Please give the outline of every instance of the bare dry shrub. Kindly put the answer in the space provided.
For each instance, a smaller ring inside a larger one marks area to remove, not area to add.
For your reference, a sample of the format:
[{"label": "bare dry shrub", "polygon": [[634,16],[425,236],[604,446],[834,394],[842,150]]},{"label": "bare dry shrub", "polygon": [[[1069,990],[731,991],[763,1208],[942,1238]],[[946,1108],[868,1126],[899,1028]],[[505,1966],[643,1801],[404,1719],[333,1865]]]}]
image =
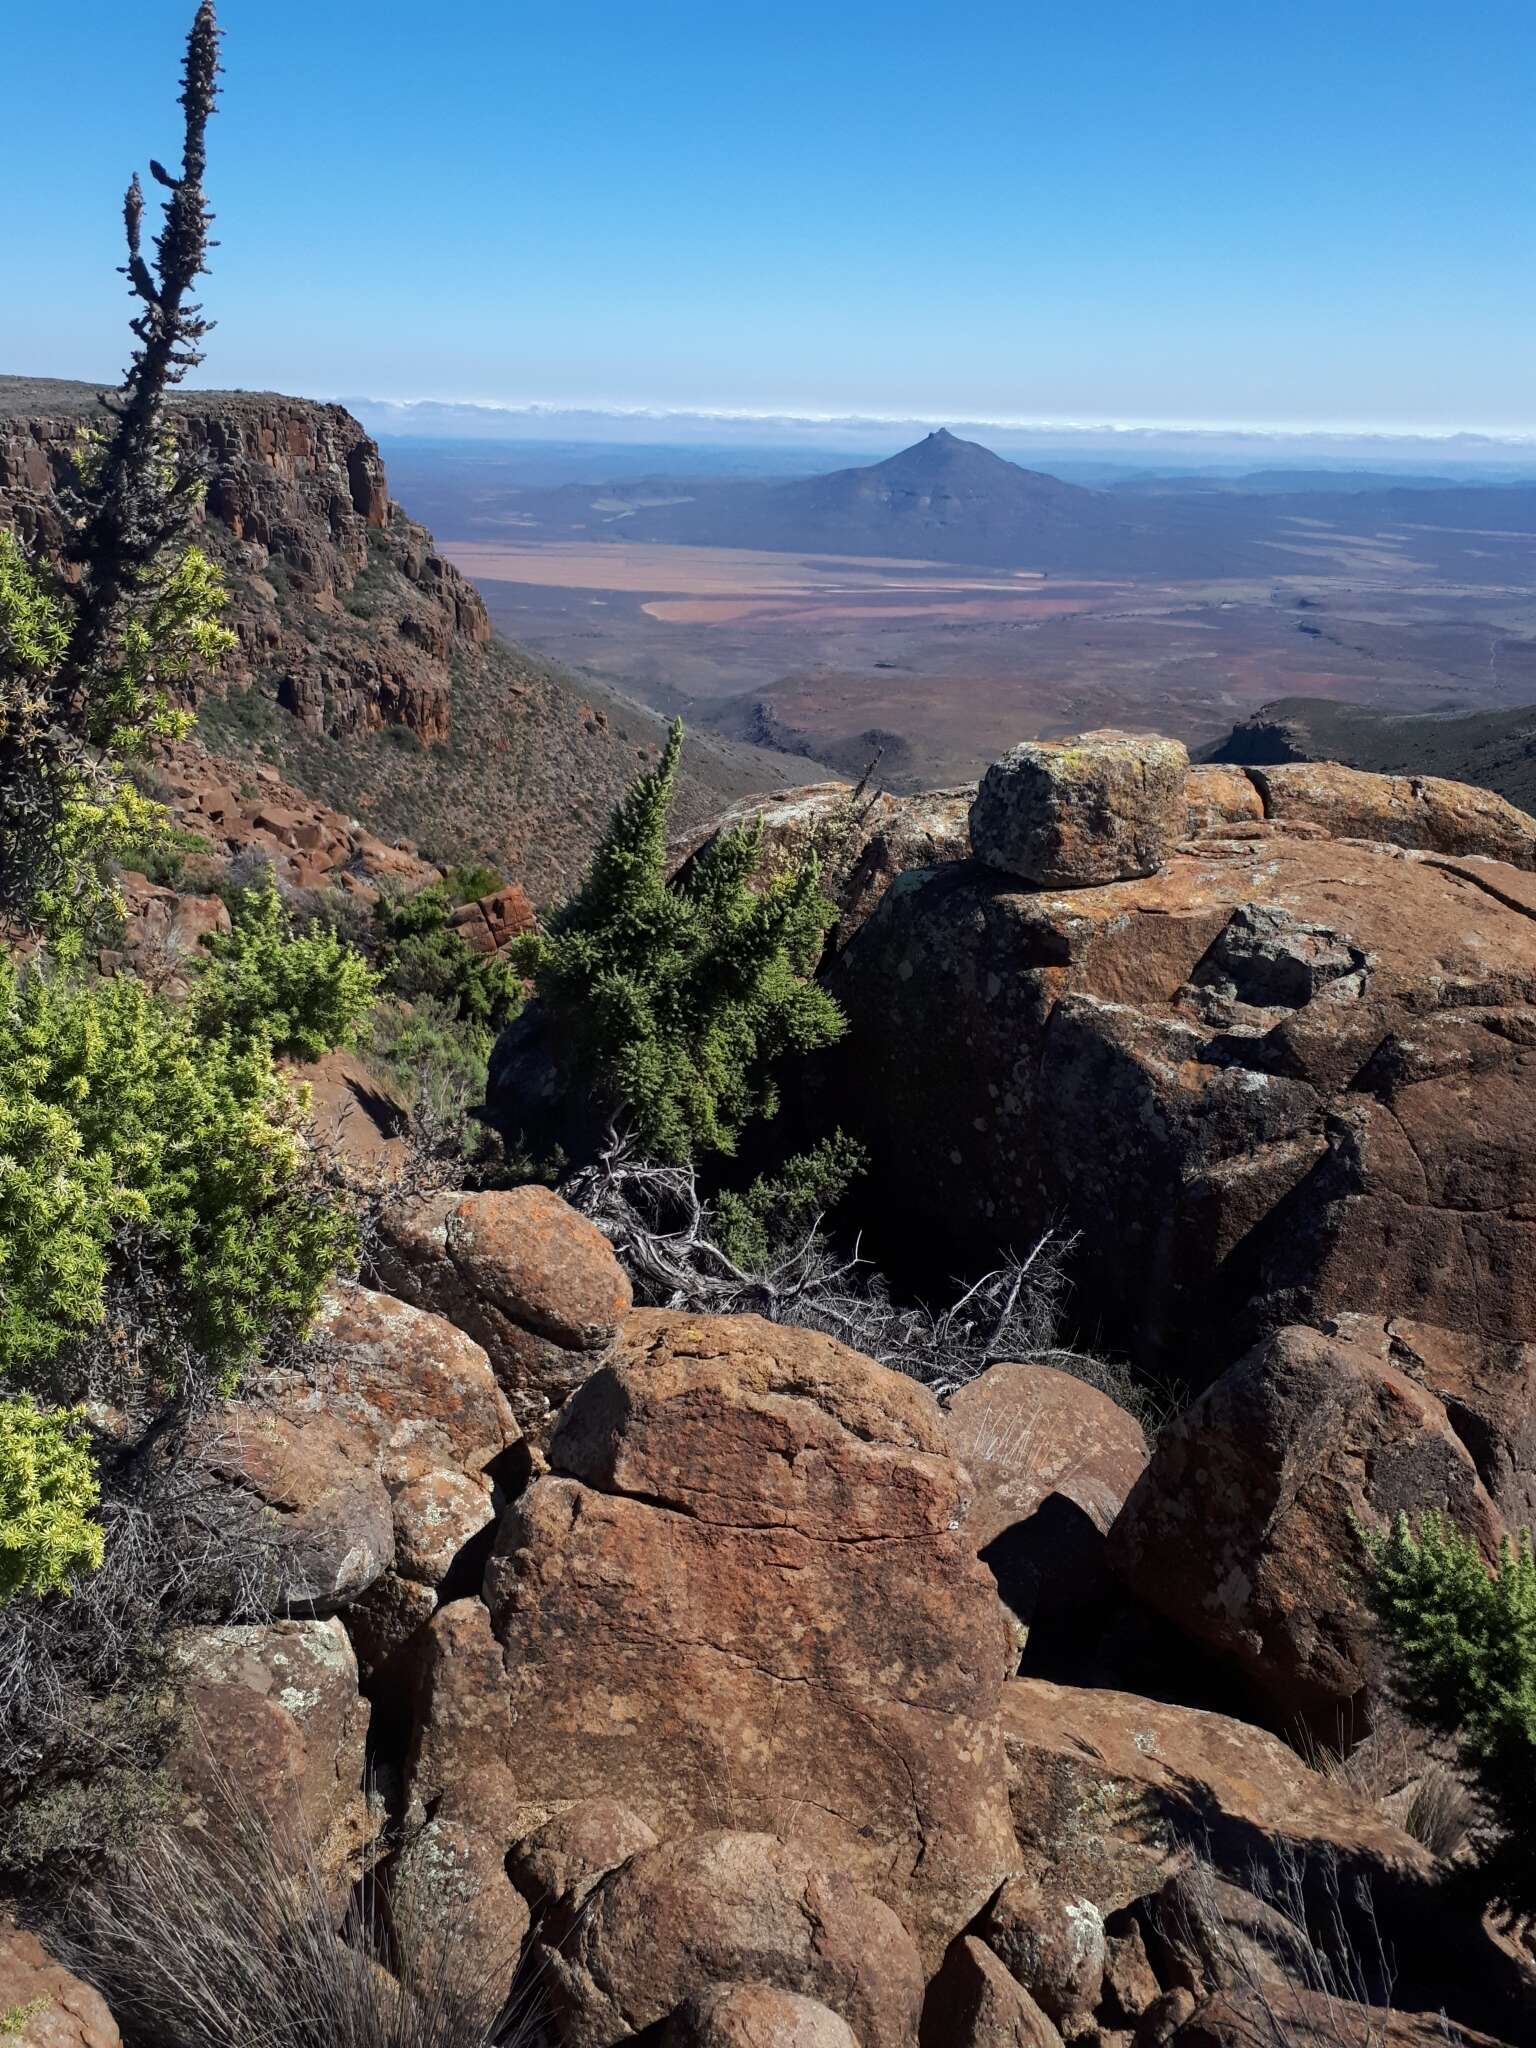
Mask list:
[{"label": "bare dry shrub", "polygon": [[[1159,1923],[1170,1940],[1202,1955],[1212,1992],[1224,1993],[1240,2007],[1254,2048],[1391,2048],[1396,1970],[1367,1883],[1359,1877],[1347,1886],[1332,1852],[1305,1855],[1289,1845],[1279,1845],[1270,1867],[1249,1869],[1246,1888],[1284,1924],[1284,1941],[1266,1940],[1252,1928],[1235,1929],[1223,1910],[1217,1873],[1201,1855],[1186,1868]],[[1442,2013],[1438,2024],[1447,2048],[1457,2048],[1463,2036]]]},{"label": "bare dry shrub", "polygon": [[1155,1429],[1168,1407],[1121,1364],[1062,1346],[1058,1340],[1071,1240],[1047,1233],[1026,1253],[979,1277],[944,1308],[897,1304],[883,1276],[855,1250],[845,1258],[831,1247],[817,1220],[764,1271],[745,1271],[722,1249],[694,1167],[639,1160],[613,1133],[595,1165],[574,1176],[561,1193],[608,1236],[641,1304],[719,1315],[755,1313],[773,1322],[816,1330],[917,1379],[944,1397],[998,1362],[1030,1362],[1050,1366],[1092,1384]]},{"label": "bare dry shrub", "polygon": [[274,1831],[247,1806],[241,1812],[236,1844],[206,1844],[186,1833],[153,1833],[131,1857],[119,1858],[80,1903],[62,1943],[63,1959],[104,1995],[128,2042],[156,2048],[248,2048],[253,2042],[292,2048],[542,2048],[545,2039],[537,1977],[521,1970],[515,1953],[485,1966],[445,1922],[421,1929],[392,1907],[375,1880],[366,1879],[340,1936],[325,1886],[308,1846]]}]

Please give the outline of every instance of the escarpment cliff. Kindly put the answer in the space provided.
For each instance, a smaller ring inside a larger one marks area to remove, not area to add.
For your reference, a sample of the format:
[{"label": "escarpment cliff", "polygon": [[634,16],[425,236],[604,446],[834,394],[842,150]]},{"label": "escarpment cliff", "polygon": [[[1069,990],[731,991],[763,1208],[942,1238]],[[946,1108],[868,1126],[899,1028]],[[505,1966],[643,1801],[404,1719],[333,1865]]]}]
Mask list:
[{"label": "escarpment cliff", "polygon": [[[180,392],[170,401],[172,427],[200,456],[208,481],[197,537],[224,570],[238,645],[204,691],[199,710],[204,741],[220,755],[265,761],[302,789],[386,839],[410,838],[443,860],[488,859],[542,900],[558,899],[574,882],[616,799],[665,738],[658,716],[494,639],[482,598],[392,497],[379,449],[345,408],[268,393]],[[0,521],[46,552],[58,548],[66,529],[65,491],[84,438],[102,419],[96,384],[0,377]],[[680,826],[698,825],[740,795],[787,783],[792,767],[764,751],[704,737],[693,740],[677,807]]]},{"label": "escarpment cliff", "polygon": [[[173,430],[193,449],[207,476],[201,539],[225,570],[231,593],[229,620],[240,644],[220,675],[224,688],[261,684],[312,733],[346,734],[398,724],[428,743],[446,740],[452,724],[452,660],[489,642],[491,626],[477,591],[436,552],[430,535],[391,501],[378,447],[343,408],[267,394],[181,394],[172,405]],[[99,418],[95,388],[86,384],[0,382],[0,514],[46,548],[58,545],[65,528],[60,496],[77,461],[83,435]]]}]

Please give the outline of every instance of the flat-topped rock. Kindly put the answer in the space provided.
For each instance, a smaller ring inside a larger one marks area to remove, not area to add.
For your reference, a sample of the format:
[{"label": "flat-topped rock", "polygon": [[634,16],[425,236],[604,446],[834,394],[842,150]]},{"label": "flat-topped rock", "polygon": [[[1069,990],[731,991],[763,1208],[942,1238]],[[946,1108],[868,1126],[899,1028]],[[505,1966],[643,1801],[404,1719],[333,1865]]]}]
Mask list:
[{"label": "flat-topped rock", "polygon": [[1041,888],[1080,888],[1155,874],[1187,830],[1188,754],[1181,742],[1105,729],[1060,742],[1026,741],[988,768],[970,812],[970,833],[975,856],[992,868]]}]

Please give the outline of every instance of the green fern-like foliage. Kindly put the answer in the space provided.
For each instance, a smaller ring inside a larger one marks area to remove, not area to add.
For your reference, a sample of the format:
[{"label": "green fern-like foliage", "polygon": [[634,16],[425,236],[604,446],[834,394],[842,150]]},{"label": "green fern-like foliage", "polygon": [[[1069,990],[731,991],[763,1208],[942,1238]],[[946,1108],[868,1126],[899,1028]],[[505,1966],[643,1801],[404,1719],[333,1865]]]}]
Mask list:
[{"label": "green fern-like foliage", "polygon": [[1427,1512],[1415,1531],[1402,1515],[1385,1537],[1370,1539],[1370,1597],[1396,1656],[1403,1708],[1426,1726],[1456,1738],[1463,1762],[1475,1778],[1491,1828],[1479,1873],[1489,1896],[1521,1914],[1536,1912],[1536,1568],[1528,1532],[1517,1546],[1506,1541],[1496,1570],[1490,1572],[1477,1546],[1441,1517]]},{"label": "green fern-like foliage", "polygon": [[747,1121],[774,1114],[778,1101],[771,1068],[782,1055],[823,1046],[840,1036],[846,1024],[834,1001],[810,979],[836,908],[822,894],[816,860],[756,891],[748,885],[760,856],[760,829],[722,833],[679,883],[666,876],[667,825],[681,755],[683,726],[677,722],[657,767],[640,777],[617,808],[584,883],[547,932],[519,942],[518,958],[547,1008],[562,1021],[591,1079],[623,1104],[635,1141],[652,1157],[680,1162],[702,1152],[731,1153]]},{"label": "green fern-like foliage", "polygon": [[351,1225],[315,1191],[300,1129],[303,1103],[275,1071],[267,1044],[204,1034],[193,1005],[172,1006],[130,979],[89,982],[17,971],[0,958],[0,1384],[72,1401],[68,1346],[101,1323],[114,1274],[151,1288],[178,1341],[135,1367],[160,1376],[159,1389],[139,1386],[140,1395],[174,1392],[176,1350],[190,1346],[220,1384],[231,1387],[277,1323],[302,1325],[314,1314],[325,1282],[349,1249]]},{"label": "green fern-like foliage", "polygon": [[263,886],[238,892],[230,904],[232,931],[209,937],[211,960],[198,976],[190,1004],[197,1027],[206,1035],[224,1032],[243,1045],[263,1041],[277,1054],[312,1060],[335,1048],[357,1044],[381,981],[360,954],[323,923],[312,923],[307,933],[297,934],[270,874]]},{"label": "green fern-like foliage", "polygon": [[77,1575],[96,1569],[102,1561],[104,1537],[93,1515],[100,1489],[79,1415],[68,1411],[45,1412],[26,1396],[0,1402],[0,1605],[22,1593],[37,1595],[67,1590]]}]

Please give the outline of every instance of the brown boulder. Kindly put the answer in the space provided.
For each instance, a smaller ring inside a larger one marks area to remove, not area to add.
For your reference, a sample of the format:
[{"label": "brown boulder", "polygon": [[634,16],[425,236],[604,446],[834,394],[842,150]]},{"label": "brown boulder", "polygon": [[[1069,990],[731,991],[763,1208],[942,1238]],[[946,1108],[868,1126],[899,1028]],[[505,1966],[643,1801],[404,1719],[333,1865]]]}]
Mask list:
[{"label": "brown boulder", "polygon": [[178,1510],[190,1541],[223,1545],[233,1561],[241,1558],[265,1608],[292,1615],[332,1613],[356,1600],[388,1570],[395,1551],[390,1499],[378,1473],[371,1435],[338,1415],[308,1409],[309,1389],[285,1387],[269,1400],[220,1402],[189,1435],[187,1475]]},{"label": "brown boulder", "polygon": [[177,1792],[177,1824],[211,1836],[240,1854],[243,1832],[253,1811],[270,1827],[279,1854],[311,1859],[331,1899],[343,1907],[376,1827],[363,1792],[364,1748],[370,1709],[358,1694],[356,1661],[339,1619],[199,1628],[179,1641],[180,1695],[187,1724],[171,1768]]},{"label": "brown boulder", "polygon": [[529,1908],[507,1875],[504,1846],[495,1837],[465,1822],[435,1819],[410,1837],[390,1866],[389,1880],[390,1911],[396,1927],[409,1939],[413,1960],[430,1968],[434,1957],[464,1991],[477,1990],[491,2009],[499,2008],[513,1981],[530,1924]]},{"label": "brown boulder", "polygon": [[1138,1422],[1107,1395],[1080,1378],[1044,1365],[1003,1363],[992,1366],[952,1395],[945,1412],[949,1442],[976,1488],[967,1525],[1006,1602],[1026,1624],[1037,1616],[1076,1610],[1104,1594],[1110,1582],[1104,1555],[1106,1534],[1148,1460],[1145,1434]]},{"label": "brown boulder", "polygon": [[717,1831],[664,1843],[636,1857],[598,1885],[572,1928],[557,1923],[541,1952],[545,1980],[558,2018],[562,2048],[610,2048],[672,2015],[694,1994],[712,1983],[751,1981],[816,1999],[845,2020],[863,2048],[910,2048],[916,2036],[924,1979],[913,1941],[890,1909],[808,1848],[767,1835]]},{"label": "brown boulder", "polygon": [[746,799],[670,851],[680,878],[686,876],[701,852],[729,830],[761,828],[761,853],[751,881],[758,889],[796,870],[813,852],[821,862],[823,887],[840,914],[829,940],[830,950],[839,951],[866,921],[893,882],[902,874],[965,859],[971,854],[969,814],[974,792],[966,787],[899,796],[883,790],[863,794],[848,782],[833,781]]},{"label": "brown boulder", "polygon": [[977,858],[989,867],[1044,889],[1096,886],[1157,873],[1186,831],[1188,754],[1180,742],[1103,729],[1058,742],[1026,741],[991,766],[983,777],[970,813],[971,841]]},{"label": "brown boulder", "polygon": [[532,1910],[543,1911],[552,1906],[578,1907],[601,1879],[658,1841],[653,1831],[614,1799],[594,1798],[563,1810],[511,1849],[507,1863],[508,1872]]},{"label": "brown boulder", "polygon": [[498,1771],[515,1794],[523,1831],[574,1799],[617,1798],[663,1838],[724,1820],[747,1830],[788,1825],[894,1905],[935,1958],[1008,1873],[1013,1852],[993,1710],[1011,1650],[1008,1622],[964,1528],[966,1479],[949,1454],[937,1405],[924,1389],[819,1335],[760,1322],[636,1311],[615,1359],[578,1390],[550,1447],[551,1466],[504,1515],[484,1585],[487,1609],[448,1607],[433,1624],[415,1766],[415,1796],[424,1807]]},{"label": "brown boulder", "polygon": [[111,2013],[99,1993],[53,1959],[33,1934],[0,1921],[0,2042],[7,2048],[120,2048],[121,2035]]},{"label": "brown boulder", "polygon": [[631,1289],[605,1236],[548,1189],[530,1185],[507,1191],[462,1195],[449,1191],[393,1206],[383,1216],[384,1240],[374,1261],[388,1291],[413,1304],[446,1317],[482,1345],[524,1431],[547,1434],[549,1420],[605,1353],[630,1307]]},{"label": "brown boulder", "polygon": [[515,938],[532,930],[538,921],[534,907],[523,888],[516,884],[510,884],[487,896],[457,907],[450,916],[450,925],[475,952],[485,956],[500,951]]},{"label": "brown boulder", "polygon": [[1012,1879],[998,1891],[975,1931],[1056,2025],[1074,2036],[1099,2004],[1109,1951],[1103,1915],[1092,1901],[1046,1887],[1028,1877]]},{"label": "brown boulder", "polygon": [[1074,1301],[1089,1303],[1102,1340],[1164,1375],[1202,1383],[1269,1328],[1351,1312],[1400,1316],[1506,1343],[1536,1342],[1536,884],[1521,870],[1359,842],[1281,835],[1266,825],[1260,838],[1192,841],[1147,879],[1054,895],[1021,887],[973,862],[905,877],[840,957],[828,983],[851,1020],[849,1038],[827,1058],[826,1097],[873,1158],[863,1194],[874,1221],[946,1274],[1033,1243],[1052,1226],[1073,1238]]},{"label": "brown boulder", "polygon": [[1095,1904],[1106,1917],[1160,1887],[1193,1848],[1221,1874],[1242,1885],[1258,1870],[1278,1879],[1289,1865],[1332,1861],[1347,1887],[1355,1877],[1367,1879],[1384,1917],[1398,1901],[1427,1901],[1432,1862],[1424,1850],[1351,1789],[1312,1770],[1274,1735],[1223,1716],[1107,1690],[1065,1687],[1038,1680],[1015,1680],[1004,1689],[1001,1716],[1023,1875],[1043,1893]]},{"label": "brown boulder", "polygon": [[694,1995],[671,2019],[663,2037],[663,2048],[861,2048],[846,2022],[818,2001],[759,1982],[715,1985]]},{"label": "brown boulder", "polygon": [[1201,833],[1220,834],[1235,825],[1246,827],[1262,824],[1265,815],[1263,800],[1255,783],[1242,767],[1213,764],[1197,764],[1190,766],[1186,786],[1187,812],[1186,829],[1191,837]]},{"label": "brown boulder", "polygon": [[1062,2036],[1043,2011],[983,1942],[967,1935],[954,1942],[926,1995],[920,2036],[921,2048],[1061,2048]]},{"label": "brown boulder", "polygon": [[1379,1653],[1358,1584],[1364,1558],[1361,1528],[1386,1528],[1397,1513],[1442,1512],[1494,1555],[1504,1526],[1440,1401],[1384,1358],[1385,1345],[1299,1327],[1283,1330],[1245,1355],[1165,1431],[1110,1535],[1110,1560],[1140,1599],[1239,1665],[1277,1720],[1301,1714],[1335,1718],[1360,1702],[1378,1669]]},{"label": "brown boulder", "polygon": [[409,1108],[390,1084],[382,1081],[353,1053],[337,1049],[318,1060],[287,1068],[288,1078],[306,1093],[311,1121],[321,1145],[334,1154],[352,1175],[367,1184],[394,1183],[403,1174],[410,1159],[410,1146],[404,1134],[409,1124]]},{"label": "brown boulder", "polygon": [[1296,762],[1252,767],[1247,771],[1262,796],[1265,815],[1272,820],[1318,826],[1330,837],[1376,841],[1453,856],[1483,855],[1528,870],[1536,868],[1536,820],[1491,790],[1434,776],[1396,776],[1362,771],[1329,762]]}]

